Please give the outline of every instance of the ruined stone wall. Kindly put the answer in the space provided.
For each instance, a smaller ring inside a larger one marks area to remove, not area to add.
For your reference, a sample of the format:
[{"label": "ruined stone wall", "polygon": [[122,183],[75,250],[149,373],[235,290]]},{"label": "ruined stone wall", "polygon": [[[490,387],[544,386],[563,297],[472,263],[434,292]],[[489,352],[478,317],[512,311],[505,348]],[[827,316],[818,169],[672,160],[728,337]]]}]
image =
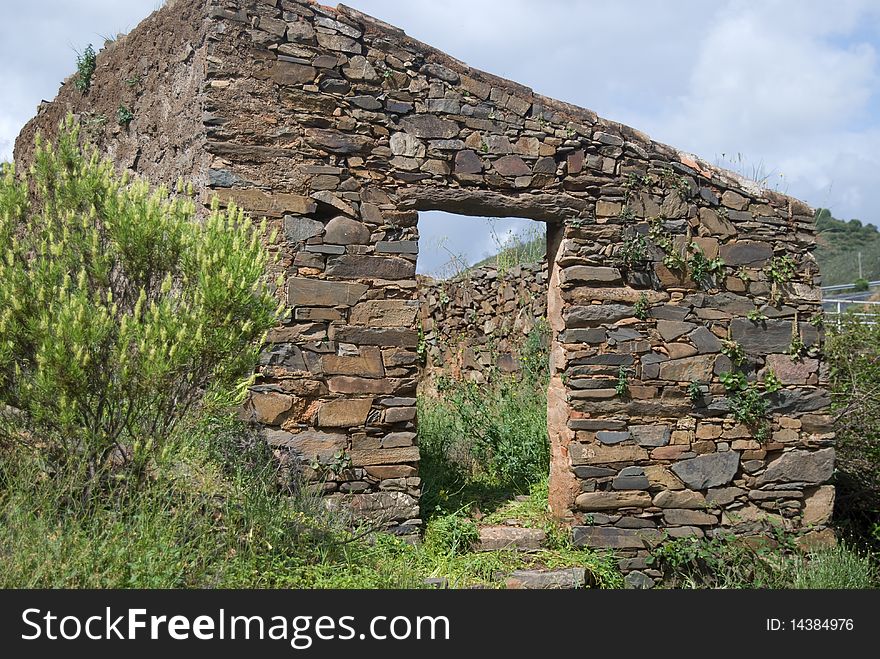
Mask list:
[{"label": "ruined stone wall", "polygon": [[418,277],[419,321],[421,334],[420,356],[424,362],[423,381],[445,376],[483,383],[489,381],[494,374],[515,374],[522,370],[522,350],[531,333],[533,341],[543,338],[542,326],[546,323],[546,304],[549,273],[545,262],[521,264],[502,271],[493,266],[476,268],[450,280],[436,280],[426,277]]},{"label": "ruined stone wall", "polygon": [[[548,421],[552,456],[550,494],[553,513],[572,525],[576,543],[618,549],[635,569],[664,529],[672,536],[701,535],[719,529],[756,533],[771,524],[822,531],[830,513],[833,442],[820,363],[806,352],[822,338],[809,322],[819,310],[819,273],[811,253],[816,235],[811,210],[799,201],[765,190],[586,110],[537,95],[526,87],[474,70],[385,24],[342,6],[334,10],[300,0],[180,0],[158,13],[200,12],[207,24],[205,59],[189,63],[205,82],[191,104],[204,109],[200,130],[207,166],[195,178],[226,202],[235,201],[279,230],[277,252],[291,318],[272,333],[250,406],[255,417],[268,426],[271,445],[319,475],[333,500],[366,511],[382,510],[401,532],[417,529],[419,484],[415,400],[418,365],[416,258],[418,211],[436,209],[468,215],[527,217],[548,223],[549,278],[547,308],[552,334]],[[731,395],[721,378],[767,402],[766,415],[741,423],[743,391]],[[754,382],[770,369],[782,384],[774,394],[733,381],[735,371]],[[785,354],[796,347],[800,362]]]},{"label": "ruined stone wall", "polygon": [[[132,35],[121,36],[100,51],[90,90],[84,93],[75,87],[76,73],[65,80],[56,98],[39,106],[37,116],[26,125],[16,140],[14,158],[21,168],[31,162],[36,134],[53,135],[66,115],[71,112],[80,122],[83,140],[96,146],[124,169],[139,173],[154,182],[172,188],[181,177],[201,188],[208,183],[208,154],[204,151],[205,133],[203,111],[203,90],[207,60],[206,35],[211,23],[201,2],[170,0],[162,11],[155,12],[139,24]],[[128,124],[120,124],[118,113],[122,106],[134,116]]]}]

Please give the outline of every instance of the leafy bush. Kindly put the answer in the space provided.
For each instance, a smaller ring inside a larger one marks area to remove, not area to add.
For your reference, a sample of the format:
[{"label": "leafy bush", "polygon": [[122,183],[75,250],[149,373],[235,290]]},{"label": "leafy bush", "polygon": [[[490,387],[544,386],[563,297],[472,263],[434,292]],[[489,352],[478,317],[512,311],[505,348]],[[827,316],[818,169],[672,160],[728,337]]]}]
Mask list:
[{"label": "leafy bush", "polygon": [[870,283],[866,279],[862,278],[857,278],[853,283],[853,290],[859,292],[868,291],[870,287]]},{"label": "leafy bush", "polygon": [[152,459],[161,457],[175,426],[201,399],[231,399],[244,394],[255,364],[262,336],[277,321],[277,305],[264,280],[268,259],[260,231],[234,207],[223,213],[215,206],[205,221],[196,221],[194,202],[161,188],[152,193],[146,182],[115,176],[111,163],[79,149],[77,128],[68,117],[54,148],[38,141],[35,162],[27,177],[17,178],[12,167],[3,168],[0,190],[0,401],[4,406],[2,429],[7,439],[29,444],[48,460],[50,472],[76,470],[84,484],[84,501],[95,482],[109,474],[112,463],[139,483]]},{"label": "leafy bush", "polygon": [[778,588],[778,573],[782,555],[766,544],[756,547],[732,535],[720,535],[710,538],[687,537],[669,540],[654,550],[647,561],[663,572],[666,586],[676,588]]},{"label": "leafy bush", "polygon": [[880,547],[880,440],[880,325],[871,325],[860,322],[857,318],[843,316],[839,325],[830,330],[825,352],[830,369],[833,408],[837,421],[838,438],[837,442],[838,454],[836,479],[837,491],[835,518],[840,525],[856,539]]},{"label": "leafy bush", "polygon": [[440,381],[440,398],[420,396],[419,401],[420,472],[424,485],[421,501],[423,513],[430,517],[435,511],[451,512],[472,504],[478,507],[492,507],[518,493],[526,493],[531,484],[541,479],[549,470],[549,452],[546,428],[546,397],[539,392],[534,392],[509,384],[488,387],[466,382]]},{"label": "leafy bush", "polygon": [[450,460],[459,471],[471,478],[482,476],[500,485],[508,486],[518,491],[527,492],[530,484],[540,481],[549,469],[549,446],[546,424],[546,392],[522,386],[518,380],[505,380],[490,388],[471,382],[456,382],[448,380],[437,383],[442,400],[422,403],[421,432],[420,441],[424,451],[438,451],[440,460]]},{"label": "leafy bush", "polygon": [[493,375],[488,385],[439,377],[436,397],[419,396],[418,404],[420,458],[420,472],[424,485],[421,500],[423,513],[430,517],[435,511],[453,512],[467,505],[496,505],[513,494],[528,492],[531,486],[546,479],[549,468],[549,445],[546,422],[547,406],[546,391],[549,373],[549,324],[542,318],[528,334],[519,349],[522,370],[517,376]]}]

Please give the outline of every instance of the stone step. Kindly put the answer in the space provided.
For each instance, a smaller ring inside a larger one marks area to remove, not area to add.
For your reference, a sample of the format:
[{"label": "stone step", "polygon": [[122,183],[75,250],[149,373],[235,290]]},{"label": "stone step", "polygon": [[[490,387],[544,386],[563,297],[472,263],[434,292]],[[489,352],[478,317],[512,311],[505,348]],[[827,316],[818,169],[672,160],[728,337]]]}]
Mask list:
[{"label": "stone step", "polygon": [[479,533],[480,537],[479,550],[484,551],[506,550],[523,551],[536,551],[541,549],[546,538],[545,532],[539,529],[525,528],[504,525],[480,526]]},{"label": "stone step", "polygon": [[535,569],[531,570],[516,570],[509,575],[506,580],[506,588],[511,589],[575,589],[587,587],[586,570],[580,566],[550,570]]}]

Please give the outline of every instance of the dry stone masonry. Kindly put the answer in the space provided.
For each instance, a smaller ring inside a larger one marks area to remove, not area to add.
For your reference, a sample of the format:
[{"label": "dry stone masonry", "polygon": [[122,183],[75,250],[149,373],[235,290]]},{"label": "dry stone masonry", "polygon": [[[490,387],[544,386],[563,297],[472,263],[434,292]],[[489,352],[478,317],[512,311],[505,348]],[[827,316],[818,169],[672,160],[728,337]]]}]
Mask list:
[{"label": "dry stone masonry", "polygon": [[522,351],[530,334],[535,341],[542,341],[546,315],[546,304],[548,284],[548,268],[545,262],[520,264],[504,270],[489,266],[468,271],[455,278],[440,280],[419,276],[418,281],[422,360],[424,364],[421,381],[431,380],[434,374],[483,383],[491,379],[494,373],[515,374],[522,370]]},{"label": "dry stone masonry", "polygon": [[[755,534],[773,525],[809,531],[813,542],[824,538],[833,500],[833,444],[822,365],[816,357],[822,334],[811,324],[819,310],[819,273],[812,255],[815,233],[811,209],[797,200],[767,191],[584,109],[535,94],[530,88],[475,70],[345,5],[332,10],[304,0],[175,0],[101,54],[91,91],[82,96],[70,81],[25,129],[16,157],[26,163],[34,131],[50,133],[68,110],[89,123],[91,138],[121,164],[160,182],[185,176],[197,182],[207,203],[212,194],[270,220],[291,318],[271,333],[248,410],[267,427],[270,444],[312,475],[331,474],[323,485],[332,503],[384,515],[401,533],[418,529],[420,483],[415,398],[418,364],[416,257],[418,211],[433,209],[472,215],[527,217],[547,223],[549,250],[547,314],[552,333],[548,426],[552,446],[551,507],[571,527],[577,544],[618,549],[628,570],[641,568],[646,549],[664,537],[701,536],[722,529]],[[107,120],[122,102],[135,114],[126,127]]]}]

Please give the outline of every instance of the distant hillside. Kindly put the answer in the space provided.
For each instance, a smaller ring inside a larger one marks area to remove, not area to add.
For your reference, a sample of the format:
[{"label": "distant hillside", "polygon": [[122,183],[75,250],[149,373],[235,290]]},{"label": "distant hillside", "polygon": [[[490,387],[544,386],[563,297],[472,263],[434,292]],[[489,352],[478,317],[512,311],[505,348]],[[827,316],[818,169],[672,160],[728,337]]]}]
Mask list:
[{"label": "distant hillside", "polygon": [[815,253],[823,275],[823,285],[832,285],[852,283],[859,277],[858,260],[858,252],[862,255],[862,268],[864,278],[871,281],[880,279],[880,233],[874,225],[864,224],[858,220],[842,221],[833,217],[828,209],[819,209],[816,216],[819,235],[819,246]]},{"label": "distant hillside", "polygon": [[474,269],[489,266],[499,267],[505,269],[521,264],[542,262],[546,257],[546,238],[542,235],[523,239],[517,236],[507,242],[499,253],[485,258],[471,266]]}]

